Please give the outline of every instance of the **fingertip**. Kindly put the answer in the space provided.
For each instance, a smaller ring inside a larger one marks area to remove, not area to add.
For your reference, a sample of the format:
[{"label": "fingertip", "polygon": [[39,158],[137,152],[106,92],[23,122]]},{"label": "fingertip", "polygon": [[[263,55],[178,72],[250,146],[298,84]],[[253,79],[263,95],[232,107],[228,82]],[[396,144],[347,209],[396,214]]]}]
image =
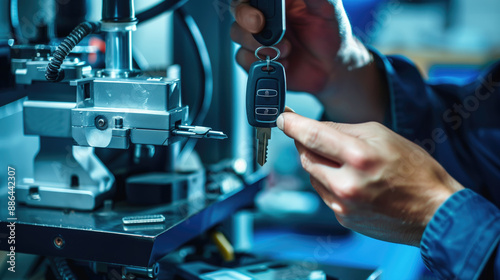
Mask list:
[{"label": "fingertip", "polygon": [[241,27],[249,32],[254,34],[260,32],[264,28],[265,22],[264,15],[259,10],[254,8],[247,4],[242,4],[236,7],[235,16],[236,20]]},{"label": "fingertip", "polygon": [[284,119],[283,114],[280,114],[277,119],[276,122],[278,128],[283,131],[284,129]]},{"label": "fingertip", "polygon": [[[280,130],[285,131],[285,119],[291,117],[291,114],[297,115],[296,114],[291,112],[292,111],[285,111],[284,113],[280,114],[276,121],[277,126]],[[286,107],[290,109],[292,108]]]}]

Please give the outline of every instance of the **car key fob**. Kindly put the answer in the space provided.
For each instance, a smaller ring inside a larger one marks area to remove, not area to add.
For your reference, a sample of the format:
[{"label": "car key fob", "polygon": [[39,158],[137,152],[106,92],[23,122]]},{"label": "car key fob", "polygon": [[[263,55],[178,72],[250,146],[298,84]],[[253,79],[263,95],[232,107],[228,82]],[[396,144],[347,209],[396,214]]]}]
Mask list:
[{"label": "car key fob", "polygon": [[272,46],[280,42],[285,33],[286,29],[285,4],[285,0],[250,0],[250,5],[260,10],[264,14],[265,20],[265,26],[261,32],[253,35],[256,40],[261,44],[265,46]]},{"label": "car key fob", "polygon": [[286,81],[285,71],[283,65],[275,61],[256,61],[250,67],[247,85],[247,103],[246,101],[247,116],[249,124],[255,127],[276,127],[276,119],[284,110],[285,105]]}]

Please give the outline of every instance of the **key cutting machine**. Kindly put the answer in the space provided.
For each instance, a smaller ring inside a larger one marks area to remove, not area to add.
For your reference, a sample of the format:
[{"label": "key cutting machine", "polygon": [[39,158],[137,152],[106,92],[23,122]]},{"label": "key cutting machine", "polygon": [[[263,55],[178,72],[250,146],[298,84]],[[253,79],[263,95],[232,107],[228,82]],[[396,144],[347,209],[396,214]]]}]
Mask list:
[{"label": "key cutting machine", "polygon": [[[14,0],[2,2],[0,10],[6,14],[0,26],[0,60],[2,68],[0,88],[0,164],[2,169],[13,171],[0,175],[1,182],[7,182],[7,176],[15,178],[9,196],[7,185],[2,183],[0,226],[0,250],[18,253],[17,269],[21,270],[21,253],[45,256],[52,269],[49,273],[56,279],[72,279],[77,273],[70,268],[78,267],[93,278],[103,274],[110,279],[157,278],[159,273],[159,260],[188,241],[207,232],[242,208],[251,205],[265,175],[254,170],[252,142],[244,142],[251,128],[238,125],[244,121],[244,98],[233,94],[237,87],[232,43],[229,38],[230,16],[227,4],[217,6],[204,0],[201,4],[210,15],[198,20],[201,30],[183,5],[188,1],[164,1],[136,16],[132,0],[102,0],[102,20],[93,22],[84,21],[89,7],[95,8],[97,0],[48,1]],[[139,71],[133,55],[132,38],[137,26],[164,12],[175,10],[174,47],[174,62],[181,66],[180,73],[163,77]],[[9,235],[8,223],[15,223],[15,249],[2,239]],[[38,18],[36,26],[23,25],[26,19]],[[105,44],[92,45],[91,40],[99,40]],[[8,204],[10,197],[15,197],[15,204]],[[192,152],[198,139],[197,152]],[[215,57],[217,65],[210,64]],[[204,36],[212,39],[205,43]],[[219,129],[215,131],[203,124]]]}]

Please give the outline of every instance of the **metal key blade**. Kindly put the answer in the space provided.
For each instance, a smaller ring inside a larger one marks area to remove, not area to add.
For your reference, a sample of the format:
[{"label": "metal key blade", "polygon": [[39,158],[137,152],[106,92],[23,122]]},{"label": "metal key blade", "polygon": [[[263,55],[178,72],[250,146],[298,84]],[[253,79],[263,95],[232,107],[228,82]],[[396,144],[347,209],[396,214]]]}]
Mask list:
[{"label": "metal key blade", "polygon": [[200,138],[221,139],[226,139],[227,135],[222,132],[213,130],[209,127],[197,126],[182,125],[178,125],[175,130],[172,131],[172,134],[186,137],[195,138]]},{"label": "metal key blade", "polygon": [[259,127],[256,128],[257,134],[258,145],[257,150],[257,161],[260,166],[262,166],[266,163],[267,159],[267,152],[268,142],[271,138],[271,128],[269,127],[265,128]]}]

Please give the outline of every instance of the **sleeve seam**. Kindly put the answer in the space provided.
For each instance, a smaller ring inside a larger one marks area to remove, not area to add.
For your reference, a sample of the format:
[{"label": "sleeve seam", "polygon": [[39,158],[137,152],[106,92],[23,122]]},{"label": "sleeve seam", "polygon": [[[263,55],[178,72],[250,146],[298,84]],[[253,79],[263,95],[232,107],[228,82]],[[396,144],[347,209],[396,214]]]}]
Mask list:
[{"label": "sleeve seam", "polygon": [[[474,259],[473,257],[475,252],[474,248],[478,248],[478,244],[484,242],[481,238],[487,230],[491,228],[491,225],[500,222],[500,215],[495,215],[494,219],[489,223],[483,226],[480,233],[476,236],[475,240],[469,248],[469,250],[466,255],[464,261],[464,265],[463,265],[459,275],[463,275],[466,268],[474,264],[470,261]],[[473,279],[478,279],[487,262],[485,259],[487,260],[494,250],[500,239],[500,236],[497,236],[493,243],[492,243],[490,248],[485,255],[482,262],[480,264],[479,269],[477,269]]]}]

